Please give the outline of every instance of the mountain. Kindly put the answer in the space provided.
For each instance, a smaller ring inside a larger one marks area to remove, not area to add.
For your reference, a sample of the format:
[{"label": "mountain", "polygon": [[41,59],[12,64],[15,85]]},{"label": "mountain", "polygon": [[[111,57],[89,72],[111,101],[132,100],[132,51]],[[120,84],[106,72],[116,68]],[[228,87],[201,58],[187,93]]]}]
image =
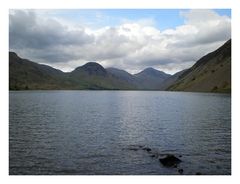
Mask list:
[{"label": "mountain", "polygon": [[13,52],[9,52],[9,86],[10,90],[31,89],[60,89],[62,85],[66,82],[64,78],[65,74],[61,71],[45,65],[35,63],[26,59],[21,59],[21,58],[17,56],[17,54]]},{"label": "mountain", "polygon": [[88,75],[93,76],[91,75],[102,76],[107,76],[107,71],[99,64],[95,62],[89,62],[84,65],[76,68],[72,73],[71,71],[72,75],[78,75],[80,73],[84,75]]},{"label": "mountain", "polygon": [[119,90],[160,90],[183,91],[210,92],[231,92],[231,40],[228,40],[223,46],[199,59],[191,68],[181,71],[173,75],[170,75],[152,68],[147,68],[140,72],[134,75],[122,70],[115,68],[108,68],[106,69],[99,64],[94,62],[90,62],[77,68],[71,72],[66,73],[46,65],[36,63],[29,60],[20,58],[15,52],[9,52],[9,89],[12,90],[41,90],[50,89],[54,90],[63,89],[77,90],[84,89],[94,89],[98,90],[102,89]]},{"label": "mountain", "polygon": [[159,90],[165,90],[167,89],[176,82],[179,78],[187,69],[180,71],[167,78],[163,81],[162,82],[159,86]]},{"label": "mountain", "polygon": [[44,90],[49,89],[128,89],[135,89],[135,86],[122,79],[115,76],[110,73],[100,65],[98,63],[90,62],[84,65],[77,68],[73,71],[68,73],[63,72],[46,65],[38,64],[29,60],[20,58],[17,54],[13,52],[9,52],[9,90],[25,90],[29,89],[33,90],[42,89]]},{"label": "mountain", "polygon": [[168,90],[177,91],[184,91],[207,92],[231,92],[231,39],[222,46],[216,50],[204,56],[200,59],[190,68],[183,72],[173,84],[168,87]]},{"label": "mountain", "polygon": [[111,67],[112,68],[107,68],[107,72],[111,74],[117,78],[122,80],[125,81],[130,84],[136,88],[140,88],[140,86],[139,82],[135,76],[127,72],[126,71]]},{"label": "mountain", "polygon": [[123,80],[127,82],[133,86],[137,89],[146,90],[155,90],[159,89],[159,85],[166,79],[171,75],[165,73],[157,70],[153,68],[147,68],[142,71],[138,73],[133,75],[123,70],[122,70],[115,68],[108,68],[107,71],[118,78]]},{"label": "mountain", "polygon": [[90,62],[86,64],[75,69],[75,70],[68,74],[68,78],[73,84],[73,89],[126,89],[126,90],[130,89],[134,89],[136,88],[126,81],[113,75],[110,73],[103,67],[99,64],[94,62]]},{"label": "mountain", "polygon": [[163,81],[171,76],[170,74],[167,74],[161,71],[159,71],[155,69],[150,67],[151,68],[146,68],[146,69],[134,75],[137,79],[137,80],[141,85],[142,88],[151,90],[155,90],[159,89],[159,87]]},{"label": "mountain", "polygon": [[[46,65],[36,63],[29,60],[20,58],[17,54],[13,52],[9,52],[9,90],[35,90],[68,89],[78,90],[79,89],[117,89],[127,90],[146,89],[156,89],[156,87],[162,80],[166,74],[162,72],[158,71],[154,69],[146,69],[137,75],[132,75],[126,71],[115,68],[108,68],[106,69],[99,64],[94,62],[89,62],[82,66],[78,67],[71,72],[66,73]],[[151,86],[144,83],[150,83],[150,80],[159,80],[158,82],[152,81]]]}]

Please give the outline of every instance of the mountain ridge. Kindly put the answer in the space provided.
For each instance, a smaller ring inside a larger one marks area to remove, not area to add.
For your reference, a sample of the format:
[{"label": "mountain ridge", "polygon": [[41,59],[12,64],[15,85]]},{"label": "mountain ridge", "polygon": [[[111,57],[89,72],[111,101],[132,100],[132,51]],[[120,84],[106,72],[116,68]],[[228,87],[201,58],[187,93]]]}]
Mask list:
[{"label": "mountain ridge", "polygon": [[166,74],[166,73],[155,69],[151,67],[149,67],[134,75],[144,88],[156,90],[158,90],[161,88],[159,87],[164,80],[171,76],[170,74]]},{"label": "mountain ridge", "polygon": [[228,93],[231,92],[231,39],[214,51],[207,54],[199,59],[192,67],[178,72],[173,75],[168,74],[150,67],[146,68],[142,71],[136,74],[131,74],[124,70],[118,69],[113,67],[105,68],[99,64],[94,62],[89,62],[76,68],[71,72],[64,72],[47,65],[36,63],[27,59],[23,59],[13,52],[9,52],[9,89],[12,90],[62,90],[68,89],[73,90],[80,90],[84,89],[99,90],[158,90],[204,92],[224,92]]},{"label": "mountain ridge", "polygon": [[[9,82],[10,80],[9,89],[12,90],[43,89],[107,89],[140,90],[138,89],[147,90],[154,90],[152,86],[142,87],[141,83],[142,81],[135,76],[123,70],[115,68],[105,68],[99,64],[95,62],[89,62],[83,65],[76,68],[71,72],[64,72],[47,65],[39,64],[29,60],[20,58],[17,54],[13,52],[9,52]],[[164,73],[160,71],[153,69],[158,72]]]}]

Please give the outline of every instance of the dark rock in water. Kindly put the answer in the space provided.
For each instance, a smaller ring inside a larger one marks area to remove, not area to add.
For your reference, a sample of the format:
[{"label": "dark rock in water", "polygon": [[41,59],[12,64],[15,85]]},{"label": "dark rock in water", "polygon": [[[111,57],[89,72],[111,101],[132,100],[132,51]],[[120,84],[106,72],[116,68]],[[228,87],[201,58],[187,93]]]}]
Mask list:
[{"label": "dark rock in water", "polygon": [[183,169],[180,169],[177,171],[181,174],[183,174]]},{"label": "dark rock in water", "polygon": [[196,172],[196,175],[202,175],[202,173],[200,172]]},{"label": "dark rock in water", "polygon": [[129,150],[134,151],[138,151],[138,149],[136,148],[129,148]]},{"label": "dark rock in water", "polygon": [[157,156],[153,154],[153,155],[150,156],[153,157],[153,158]]},{"label": "dark rock in water", "polygon": [[146,147],[142,149],[148,152],[152,151],[151,150],[150,148]]},{"label": "dark rock in water", "polygon": [[182,156],[183,155],[179,155],[180,159]]},{"label": "dark rock in water", "polygon": [[166,157],[162,158],[159,159],[159,160],[164,166],[168,167],[172,167],[180,163],[181,161],[181,160],[173,155],[167,155]]}]

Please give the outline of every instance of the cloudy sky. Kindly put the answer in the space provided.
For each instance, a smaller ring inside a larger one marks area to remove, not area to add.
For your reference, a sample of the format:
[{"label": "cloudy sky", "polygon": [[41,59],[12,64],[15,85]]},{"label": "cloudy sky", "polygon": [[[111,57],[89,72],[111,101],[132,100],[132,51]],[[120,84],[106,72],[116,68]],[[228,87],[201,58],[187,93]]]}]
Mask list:
[{"label": "cloudy sky", "polygon": [[119,9],[111,10],[69,10],[9,10],[9,49],[16,52],[20,56],[39,63],[44,63],[64,71],[71,71],[75,68],[91,61],[97,62],[106,67],[114,67],[126,70],[131,73],[136,73],[147,67],[152,67],[171,74],[191,66],[202,56],[214,50],[220,46],[231,37],[231,11],[226,9],[222,10],[179,10],[173,9],[169,10],[165,9],[151,10],[131,10],[127,9],[123,10]]}]

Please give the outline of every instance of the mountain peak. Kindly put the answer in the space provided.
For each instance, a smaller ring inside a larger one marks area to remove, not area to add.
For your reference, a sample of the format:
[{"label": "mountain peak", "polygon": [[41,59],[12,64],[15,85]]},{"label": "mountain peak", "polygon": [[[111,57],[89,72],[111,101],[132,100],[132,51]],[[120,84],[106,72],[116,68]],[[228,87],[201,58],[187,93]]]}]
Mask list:
[{"label": "mountain peak", "polygon": [[157,70],[152,67],[148,67],[143,70]]},{"label": "mountain peak", "polygon": [[103,76],[107,75],[107,71],[104,68],[104,67],[99,64],[95,62],[90,62],[86,63],[86,64],[75,69],[75,71],[83,71],[89,74],[90,75],[103,75]]},{"label": "mountain peak", "polygon": [[19,56],[14,52],[10,51],[9,53],[9,57],[15,58],[19,58]]},{"label": "mountain peak", "polygon": [[95,62],[89,62],[85,64],[81,67],[98,67],[103,68],[101,65]]},{"label": "mountain peak", "polygon": [[143,72],[160,72],[160,71],[155,69],[151,67],[149,67],[145,69],[144,68]]},{"label": "mountain peak", "polygon": [[158,88],[162,82],[162,81],[171,76],[171,75],[165,73],[161,71],[155,69],[151,67],[149,67],[134,75],[139,81],[141,81],[141,85],[144,86],[145,89],[158,89]]},{"label": "mountain peak", "polygon": [[156,77],[160,77],[163,78],[161,77],[165,78],[165,76],[169,76],[168,77],[172,75],[168,74],[164,73],[166,72],[160,71],[151,67],[149,67],[145,69],[137,74],[134,75],[147,75]]}]

